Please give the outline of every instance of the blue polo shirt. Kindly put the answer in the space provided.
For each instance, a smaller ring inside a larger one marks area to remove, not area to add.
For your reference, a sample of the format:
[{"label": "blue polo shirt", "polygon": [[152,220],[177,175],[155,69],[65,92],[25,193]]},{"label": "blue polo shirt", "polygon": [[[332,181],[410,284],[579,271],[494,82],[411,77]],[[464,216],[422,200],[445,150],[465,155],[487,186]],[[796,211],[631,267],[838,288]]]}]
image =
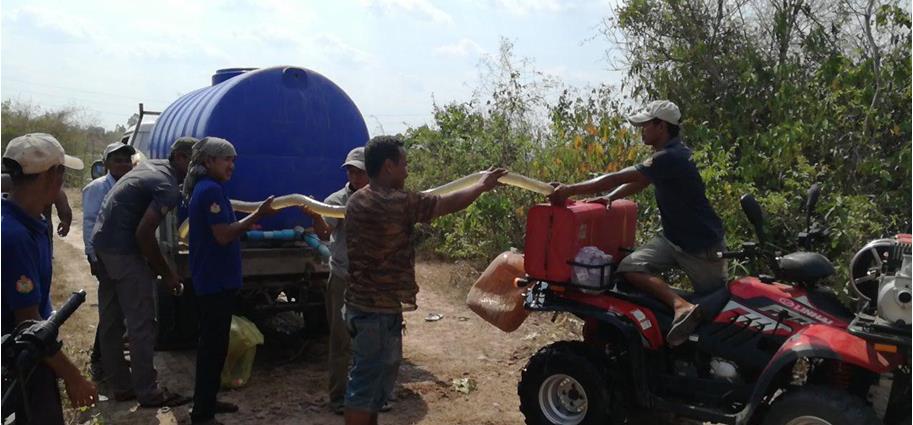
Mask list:
[{"label": "blue polo shirt", "polygon": [[634,167],[646,176],[655,187],[655,196],[660,212],[664,237],[689,253],[699,253],[719,246],[723,241],[724,234],[722,222],[706,198],[705,187],[699,172],[691,157],[691,150],[677,137],[669,141],[663,149],[656,152],[642,164],[638,164]]},{"label": "blue polo shirt", "polygon": [[188,210],[190,228],[189,233],[189,263],[195,292],[199,295],[215,294],[228,289],[240,288],[242,284],[240,241],[237,239],[226,245],[219,244],[214,237],[211,226],[218,224],[229,224],[235,222],[236,218],[222,184],[208,177],[203,177],[196,184],[190,199]]},{"label": "blue polo shirt", "polygon": [[47,319],[51,314],[50,290],[52,271],[50,243],[46,222],[30,216],[16,204],[4,198],[0,207],[0,227],[2,227],[2,249],[0,253],[2,260],[2,270],[0,278],[2,285],[2,333],[7,334],[15,328],[15,310],[36,306],[42,318]]}]

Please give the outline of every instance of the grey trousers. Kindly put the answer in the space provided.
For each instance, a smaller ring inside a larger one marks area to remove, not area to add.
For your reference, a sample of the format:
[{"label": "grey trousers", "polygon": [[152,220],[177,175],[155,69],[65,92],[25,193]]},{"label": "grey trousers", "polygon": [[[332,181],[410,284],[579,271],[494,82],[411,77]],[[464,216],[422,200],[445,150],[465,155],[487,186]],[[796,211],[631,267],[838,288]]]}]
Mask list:
[{"label": "grey trousers", "polygon": [[709,249],[702,253],[689,253],[669,241],[663,235],[657,235],[622,260],[617,269],[618,273],[637,272],[656,275],[677,266],[683,270],[689,278],[695,291],[702,293],[708,293],[720,288],[727,283],[727,260],[716,258],[715,253],[726,249],[723,244]]},{"label": "grey trousers", "polygon": [[[98,256],[108,273],[109,278],[100,282],[98,293],[99,299],[99,324],[97,329],[102,355],[102,365],[115,393],[126,393],[132,389],[140,403],[154,403],[160,395],[153,360],[156,331],[155,308],[155,292],[157,280],[142,255],[119,255],[99,252]],[[129,367],[123,354],[122,341],[125,330],[127,331],[131,361]]]},{"label": "grey trousers", "polygon": [[351,361],[351,338],[348,332],[343,315],[341,311],[345,301],[344,297],[347,281],[331,273],[327,284],[325,299],[329,329],[328,346],[328,364],[329,374],[328,390],[330,402],[334,406],[343,404],[346,389],[348,373]]}]

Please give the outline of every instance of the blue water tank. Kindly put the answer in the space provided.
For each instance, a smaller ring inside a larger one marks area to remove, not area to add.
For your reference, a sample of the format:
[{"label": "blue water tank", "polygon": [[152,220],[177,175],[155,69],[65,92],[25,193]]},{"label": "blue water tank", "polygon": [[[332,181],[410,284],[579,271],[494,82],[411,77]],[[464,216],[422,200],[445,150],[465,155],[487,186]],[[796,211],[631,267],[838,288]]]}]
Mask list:
[{"label": "blue water tank", "polygon": [[[136,148],[150,158],[167,158],[171,144],[181,136],[205,137],[212,136],[228,139],[236,148],[238,155],[233,176],[226,186],[229,198],[247,201],[263,200],[268,196],[301,193],[321,200],[342,187],[346,181],[345,171],[339,167],[350,149],[367,144],[368,134],[363,117],[356,106],[343,90],[319,73],[299,67],[281,66],[261,69],[235,68],[219,70],[212,77],[212,85],[184,95],[165,109],[157,121],[149,140],[137,141]],[[285,229],[310,225],[310,219],[297,209],[289,208],[261,223],[265,229]]]}]

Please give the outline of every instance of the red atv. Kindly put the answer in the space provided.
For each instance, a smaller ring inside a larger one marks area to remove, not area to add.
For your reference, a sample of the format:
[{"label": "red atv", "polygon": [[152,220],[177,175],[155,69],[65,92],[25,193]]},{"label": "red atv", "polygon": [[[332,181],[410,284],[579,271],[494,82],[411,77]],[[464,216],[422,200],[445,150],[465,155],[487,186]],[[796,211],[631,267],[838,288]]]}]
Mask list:
[{"label": "red atv", "polygon": [[[655,299],[626,285],[623,278],[610,273],[617,260],[601,266],[601,286],[579,285],[568,279],[554,279],[553,269],[576,266],[595,267],[574,262],[572,250],[562,255],[555,247],[564,243],[574,248],[591,241],[564,241],[562,231],[573,239],[586,239],[588,220],[571,221],[568,232],[560,229],[565,207],[535,206],[555,210],[543,220],[531,211],[530,220],[542,220],[545,230],[528,222],[525,265],[527,290],[524,305],[527,310],[572,313],[584,321],[582,341],[560,341],[540,349],[524,367],[518,389],[521,405],[527,424],[622,424],[646,412],[660,412],[701,421],[730,424],[910,424],[911,418],[910,234],[874,241],[858,253],[851,264],[852,282],[861,302],[857,313],[850,312],[822,282],[834,273],[833,265],[821,254],[806,251],[775,257],[764,247],[763,214],[756,200],[748,194],[741,199],[742,208],[757,232],[760,243],[744,243],[739,251],[719,253],[726,258],[767,261],[775,274],[740,277],[711,293],[680,292],[685,299],[702,306],[705,320],[683,345],[670,349],[664,340],[672,321],[672,310]],[[808,227],[799,237],[805,247],[827,232],[811,220],[819,190],[813,186],[807,201]],[[615,220],[617,232],[631,233],[630,220]],[[605,246],[616,260],[624,255],[624,247]],[[531,246],[531,239],[544,238],[544,250]],[[590,226],[605,233],[605,225]]]}]

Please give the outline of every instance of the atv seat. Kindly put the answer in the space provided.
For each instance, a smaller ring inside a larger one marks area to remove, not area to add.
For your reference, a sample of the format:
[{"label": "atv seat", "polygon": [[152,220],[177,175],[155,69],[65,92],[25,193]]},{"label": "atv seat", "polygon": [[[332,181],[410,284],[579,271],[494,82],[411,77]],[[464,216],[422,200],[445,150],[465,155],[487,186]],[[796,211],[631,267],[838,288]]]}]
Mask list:
[{"label": "atv seat", "polygon": [[[673,312],[671,308],[652,296],[642,292],[621,280],[612,292],[612,294],[622,299],[640,305],[653,311],[664,335],[670,330],[673,317]],[[700,304],[702,311],[702,322],[707,323],[713,320],[730,299],[730,295],[728,285],[724,285],[717,290],[701,292],[693,292],[672,288],[681,297],[694,304]]]}]

